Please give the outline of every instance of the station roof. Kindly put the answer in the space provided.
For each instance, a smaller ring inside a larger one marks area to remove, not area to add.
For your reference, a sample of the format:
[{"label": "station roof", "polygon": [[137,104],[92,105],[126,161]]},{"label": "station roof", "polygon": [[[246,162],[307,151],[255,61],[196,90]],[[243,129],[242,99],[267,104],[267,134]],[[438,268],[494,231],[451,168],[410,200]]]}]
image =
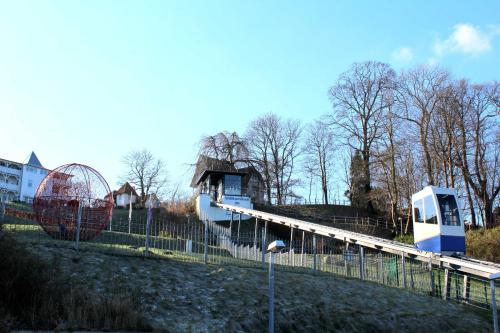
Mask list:
[{"label": "station roof", "polygon": [[245,172],[239,170],[226,160],[219,160],[205,155],[201,155],[198,160],[196,164],[196,168],[191,183],[191,187],[195,187],[206,179],[208,175],[213,174],[225,174],[244,175]]},{"label": "station roof", "polygon": [[114,195],[124,194],[128,194],[132,193],[132,195],[137,196],[139,196],[138,195],[134,188],[127,182],[125,184],[116,191],[113,192]]}]

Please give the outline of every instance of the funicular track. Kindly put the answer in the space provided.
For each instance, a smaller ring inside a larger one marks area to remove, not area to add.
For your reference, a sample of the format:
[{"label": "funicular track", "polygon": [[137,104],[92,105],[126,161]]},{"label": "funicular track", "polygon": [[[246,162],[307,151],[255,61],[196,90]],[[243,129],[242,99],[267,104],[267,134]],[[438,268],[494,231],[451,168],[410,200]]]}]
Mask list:
[{"label": "funicular track", "polygon": [[400,255],[441,267],[492,280],[500,279],[500,264],[483,261],[465,257],[457,257],[445,256],[438,254],[417,249],[414,246],[386,239],[313,223],[256,210],[243,208],[224,204],[217,204],[217,206],[228,211],[249,216],[273,223],[288,226],[288,227],[336,239],[347,243],[354,244],[384,252]]}]

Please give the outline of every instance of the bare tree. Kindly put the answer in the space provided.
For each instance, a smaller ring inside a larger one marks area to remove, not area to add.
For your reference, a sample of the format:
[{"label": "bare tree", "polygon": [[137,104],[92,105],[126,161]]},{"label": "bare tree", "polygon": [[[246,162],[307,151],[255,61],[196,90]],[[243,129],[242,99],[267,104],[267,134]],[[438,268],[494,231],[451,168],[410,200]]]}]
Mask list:
[{"label": "bare tree", "polygon": [[316,120],[308,126],[305,141],[304,153],[306,158],[308,169],[307,171],[318,177],[321,183],[322,196],[324,204],[328,204],[328,181],[330,174],[330,170],[332,163],[332,159],[334,151],[334,137],[327,124],[319,120]]},{"label": "bare tree", "polygon": [[199,155],[206,155],[221,160],[225,160],[234,165],[237,163],[242,162],[246,163],[248,160],[248,150],[243,139],[235,132],[231,132],[224,131],[213,135],[204,136],[200,141],[200,150]]},{"label": "bare tree", "polygon": [[[398,161],[400,158],[400,152],[397,147],[401,145],[401,141],[399,138],[400,127],[400,122],[391,110],[392,106],[390,104],[390,110],[387,114],[387,120],[384,125],[384,130],[385,134],[378,144],[375,155],[377,163],[378,169],[375,169],[376,178],[384,190],[390,202],[390,216],[394,227],[396,225],[400,203],[400,188],[398,182],[400,172],[398,170]],[[379,169],[378,175],[376,174]]]},{"label": "bare tree", "polygon": [[436,104],[436,108],[430,122],[430,128],[429,143],[433,158],[435,161],[434,165],[436,178],[435,181],[438,186],[443,184],[447,187],[454,187],[457,180],[457,173],[455,159],[455,153],[456,147],[454,139],[458,133],[458,129],[456,125],[457,119],[455,90],[452,83],[448,86],[443,88]]},{"label": "bare tree", "polygon": [[296,159],[300,152],[299,147],[299,142],[302,129],[299,122],[290,119],[284,120],[274,114],[270,113],[256,119],[251,122],[245,135],[250,157],[250,162],[262,173],[266,186],[268,204],[271,203],[271,199],[274,195],[277,204],[283,204],[287,196],[294,197],[293,187],[297,185],[297,179],[293,175]]},{"label": "bare tree", "polygon": [[272,185],[270,153],[271,137],[271,133],[277,125],[274,122],[275,118],[268,115],[257,118],[249,124],[245,137],[249,151],[249,159],[251,164],[255,166],[258,171],[262,174],[265,183],[266,191],[266,200],[270,206],[272,197],[271,194]]},{"label": "bare tree", "polygon": [[431,118],[438,107],[444,88],[447,86],[449,73],[437,67],[423,66],[419,66],[402,74],[398,81],[397,96],[403,111],[402,118],[415,125],[418,131],[420,144],[423,151],[424,165],[428,180],[428,185],[435,185],[435,175],[434,160],[431,154],[431,150],[429,145],[429,141]]},{"label": "bare tree", "polygon": [[[333,106],[333,111],[330,118],[334,126],[344,138],[346,143],[354,150],[360,151],[364,164],[363,168],[365,184],[364,189],[367,199],[372,188],[370,173],[370,160],[372,153],[372,145],[383,135],[382,126],[388,106],[387,96],[393,93],[395,73],[387,64],[371,61],[362,63],[354,63],[349,70],[341,75],[334,86],[329,89],[329,96]],[[373,210],[372,201],[368,199],[367,208]]]},{"label": "bare tree", "polygon": [[127,168],[126,174],[122,178],[123,181],[127,181],[139,189],[141,205],[144,205],[149,194],[155,194],[160,197],[166,189],[167,183],[167,172],[165,164],[161,159],[157,159],[150,151],[144,149],[142,150],[135,150],[130,152],[123,157],[122,162]]},{"label": "bare tree", "polygon": [[462,82],[461,86],[463,90],[459,100],[460,106],[457,110],[459,134],[456,139],[459,152],[457,156],[459,165],[466,183],[474,193],[482,211],[484,226],[487,227],[493,225],[493,206],[500,189],[498,170],[500,156],[499,145],[498,127],[495,118],[498,114],[499,84],[469,86],[466,82]]}]

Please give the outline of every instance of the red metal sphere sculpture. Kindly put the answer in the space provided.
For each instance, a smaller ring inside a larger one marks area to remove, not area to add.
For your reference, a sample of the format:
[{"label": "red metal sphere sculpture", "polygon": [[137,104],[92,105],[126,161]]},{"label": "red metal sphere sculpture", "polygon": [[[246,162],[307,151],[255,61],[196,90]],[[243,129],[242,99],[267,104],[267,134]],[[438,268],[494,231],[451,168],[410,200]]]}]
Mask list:
[{"label": "red metal sphere sculpture", "polygon": [[79,234],[79,240],[83,241],[93,239],[110,223],[114,203],[111,191],[105,179],[93,168],[79,164],[69,164],[58,167],[48,174],[39,185],[33,203],[33,209],[35,213],[36,219],[43,229],[52,237],[58,239],[72,240],[76,238],[78,225],[80,225]]}]

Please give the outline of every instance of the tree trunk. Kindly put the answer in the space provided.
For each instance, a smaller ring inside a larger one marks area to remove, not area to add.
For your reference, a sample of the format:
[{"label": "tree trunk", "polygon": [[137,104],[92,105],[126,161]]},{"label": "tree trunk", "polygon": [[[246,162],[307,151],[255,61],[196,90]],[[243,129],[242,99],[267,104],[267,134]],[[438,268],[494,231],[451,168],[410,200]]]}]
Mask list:
[{"label": "tree trunk", "polygon": [[469,185],[467,181],[464,181],[466,190],[468,205],[469,203],[469,208],[471,216],[471,223],[474,228],[477,224],[474,206],[474,204],[471,193]]},{"label": "tree trunk", "polygon": [[493,215],[491,202],[487,196],[485,196],[484,205],[484,221],[485,229],[487,229],[493,227]]},{"label": "tree trunk", "polygon": [[426,132],[422,127],[425,125],[422,125],[420,132],[420,142],[424,152],[424,156],[425,160],[424,160],[426,171],[428,178],[428,185],[435,185],[434,176],[433,177],[432,166],[432,161],[429,150],[426,140],[427,134],[426,136]]}]

